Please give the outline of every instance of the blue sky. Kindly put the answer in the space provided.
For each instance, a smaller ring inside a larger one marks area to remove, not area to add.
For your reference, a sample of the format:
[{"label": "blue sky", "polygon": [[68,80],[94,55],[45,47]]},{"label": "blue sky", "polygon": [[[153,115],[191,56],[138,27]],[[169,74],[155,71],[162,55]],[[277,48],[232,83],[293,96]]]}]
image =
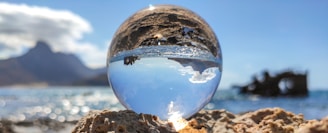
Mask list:
[{"label": "blue sky", "polygon": [[[54,1],[46,0],[9,0],[0,2],[12,5],[19,5],[24,4],[28,8],[32,8],[39,7],[56,12],[65,11],[78,17],[66,17],[77,23],[73,23],[66,29],[71,29],[64,33],[61,32],[54,35],[68,35],[72,38],[67,39],[70,45],[62,45],[52,44],[53,49],[57,49],[57,51],[63,51],[76,53],[80,58],[90,66],[97,67],[104,66],[108,45],[115,32],[121,23],[135,12],[150,5],[163,4],[173,4],[185,7],[195,12],[204,18],[214,30],[220,42],[223,54],[223,75],[221,81],[220,88],[227,88],[234,84],[243,84],[249,82],[252,75],[256,74],[260,75],[261,71],[266,69],[273,73],[290,68],[309,72],[309,88],[317,89],[322,88],[328,88],[328,80],[325,76],[328,72],[328,1],[322,0],[311,1],[309,0],[291,0],[287,1],[281,0],[268,1],[258,0],[244,1],[240,0],[236,1],[230,1],[226,0],[218,1],[210,0],[206,1],[160,0],[148,0],[135,2],[123,0],[119,1],[103,1],[99,2],[83,1],[70,1],[58,0]],[[17,56],[23,53],[28,48],[33,46],[33,39],[36,39],[39,34],[36,33],[34,37],[25,37],[26,43],[22,45],[15,43],[16,48],[12,44],[19,41],[14,39],[9,46],[10,41],[1,41],[1,34],[7,34],[6,31],[0,28],[0,57],[5,58],[11,56]],[[42,39],[56,40],[49,36]],[[6,21],[0,20],[0,27]],[[5,8],[1,8],[0,12],[4,13]],[[22,36],[16,35],[12,37],[20,37]]]}]

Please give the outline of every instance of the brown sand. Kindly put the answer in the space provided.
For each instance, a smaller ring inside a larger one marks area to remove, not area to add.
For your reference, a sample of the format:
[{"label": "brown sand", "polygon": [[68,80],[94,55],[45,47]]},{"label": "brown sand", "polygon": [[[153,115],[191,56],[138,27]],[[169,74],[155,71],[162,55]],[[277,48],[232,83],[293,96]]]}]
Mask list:
[{"label": "brown sand", "polygon": [[224,110],[202,110],[190,118],[186,127],[178,131],[176,131],[172,123],[161,120],[156,116],[145,114],[138,114],[132,111],[127,110],[116,112],[107,110],[97,111],[92,111],[78,122],[72,133],[87,132],[126,132],[143,133],[150,132],[150,133],[165,132],[200,133],[212,132],[217,133],[295,133],[328,133],[328,117],[321,120],[305,120],[303,115],[297,115],[279,108],[267,108],[239,115],[232,114]]}]

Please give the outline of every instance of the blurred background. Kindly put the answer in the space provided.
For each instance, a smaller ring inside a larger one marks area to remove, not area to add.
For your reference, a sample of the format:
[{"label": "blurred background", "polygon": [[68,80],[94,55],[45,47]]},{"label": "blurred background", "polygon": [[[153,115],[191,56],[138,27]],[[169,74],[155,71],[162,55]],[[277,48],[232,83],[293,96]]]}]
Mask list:
[{"label": "blurred background", "polygon": [[[70,1],[58,0],[54,1],[42,0],[1,0],[0,6],[0,119],[8,119],[12,121],[21,121],[46,117],[61,122],[77,120],[91,109],[106,109],[119,110],[123,108],[116,99],[108,84],[106,72],[106,62],[107,50],[114,35],[121,23],[138,10],[159,4],[174,4],[190,9],[202,17],[212,27],[218,38],[223,52],[223,73],[218,91],[206,109],[226,109],[231,112],[238,113],[265,107],[283,107],[295,113],[302,113],[309,119],[320,118],[328,115],[328,107],[325,103],[328,98],[328,81],[325,76],[328,72],[328,2],[324,0],[312,1],[304,0],[278,1],[263,1],[259,0],[247,1],[216,1],[212,0],[204,1],[168,0],[147,0],[135,2],[127,1],[103,1],[99,2],[83,1]],[[250,96],[241,96],[237,94],[237,90],[231,88],[234,84],[245,85],[252,81],[252,77],[257,75],[260,79],[264,70],[268,71],[270,75],[275,75],[280,72],[290,70],[302,73],[307,73],[307,88],[311,91],[308,98],[265,98]],[[234,104],[239,106],[230,106]]]},{"label": "blurred background", "polygon": [[[193,2],[169,0],[161,1],[142,1],[135,3],[128,1],[106,1],[100,3],[83,1],[78,3],[74,2],[60,1],[38,1],[10,0],[0,2],[0,57],[2,60],[21,56],[27,53],[31,49],[35,47],[38,41],[42,41],[46,43],[52,51],[73,54],[87,67],[92,69],[105,67],[107,49],[114,34],[122,22],[134,13],[142,8],[146,8],[151,5],[162,4],[173,4],[185,7],[193,11],[203,17],[213,29],[219,39],[223,53],[224,62],[223,75],[220,88],[228,88],[234,83],[241,83],[248,82],[250,77],[262,70],[266,69],[273,73],[287,69],[296,69],[302,71],[309,71],[309,88],[316,89],[323,89],[328,87],[328,83],[324,75],[328,73],[328,61],[326,61],[328,56],[328,20],[327,13],[328,2],[321,0],[314,2],[305,0],[297,1],[265,1],[255,0],[250,2],[240,1],[233,2],[227,1],[197,1]],[[2,72],[0,76],[5,76]]]}]

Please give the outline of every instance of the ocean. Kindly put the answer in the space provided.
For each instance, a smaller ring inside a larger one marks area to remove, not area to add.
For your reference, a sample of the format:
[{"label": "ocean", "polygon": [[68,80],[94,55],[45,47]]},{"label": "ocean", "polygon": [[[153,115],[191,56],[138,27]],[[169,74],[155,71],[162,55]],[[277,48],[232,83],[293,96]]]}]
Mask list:
[{"label": "ocean", "polygon": [[[48,118],[60,121],[60,122],[77,120],[92,110],[100,110],[105,109],[117,111],[125,109],[116,98],[111,88],[109,87],[57,87],[35,88],[29,87],[31,88],[0,88],[0,119],[7,119],[13,121],[20,121],[31,120],[41,118]],[[204,109],[224,109],[233,113],[242,113],[268,107],[279,107],[296,114],[303,114],[306,119],[319,119],[328,116],[328,90],[310,90],[310,93],[308,97],[298,98],[278,97],[280,98],[265,98],[257,96],[251,96],[239,95],[235,89],[218,89],[210,102]]]}]

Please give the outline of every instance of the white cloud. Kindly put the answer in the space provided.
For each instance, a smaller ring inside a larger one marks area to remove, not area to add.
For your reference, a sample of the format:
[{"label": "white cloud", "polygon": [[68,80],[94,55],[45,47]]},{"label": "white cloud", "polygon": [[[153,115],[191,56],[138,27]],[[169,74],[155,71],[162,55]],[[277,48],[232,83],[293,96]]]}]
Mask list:
[{"label": "white cloud", "polygon": [[196,70],[191,78],[189,78],[189,80],[190,82],[195,83],[205,83],[210,80],[214,78],[216,75],[214,71],[216,70],[213,68],[209,68],[205,70],[201,73],[200,73],[197,71]]},{"label": "white cloud", "polygon": [[23,4],[17,4],[1,3],[0,1],[0,58],[9,58],[9,57],[22,54],[24,49],[33,47],[38,40],[42,40],[49,43],[54,51],[58,51],[78,54],[88,66],[105,66],[106,50],[108,49],[99,49],[97,46],[87,42],[80,42],[84,34],[92,32],[92,28],[88,21],[69,11],[61,10],[56,10],[45,7],[31,6]]},{"label": "white cloud", "polygon": [[184,67],[184,68],[179,70],[182,76],[183,75],[188,74],[192,75],[189,79],[190,82],[193,83],[205,83],[210,80],[214,78],[216,76],[215,69],[216,68],[208,68],[201,73],[198,71],[194,71],[192,67],[190,66],[186,66],[188,67]]}]

